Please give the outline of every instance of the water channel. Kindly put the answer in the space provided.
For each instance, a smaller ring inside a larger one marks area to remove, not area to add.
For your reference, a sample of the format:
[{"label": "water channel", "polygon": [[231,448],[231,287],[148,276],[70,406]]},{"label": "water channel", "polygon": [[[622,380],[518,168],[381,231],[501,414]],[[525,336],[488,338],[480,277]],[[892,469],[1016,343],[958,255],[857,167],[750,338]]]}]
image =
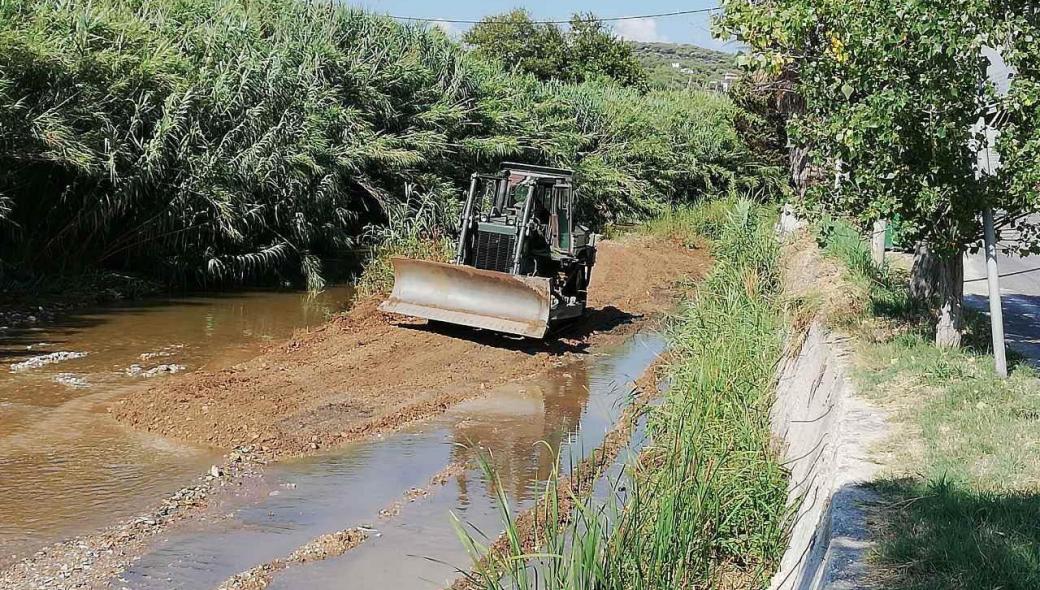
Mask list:
[{"label": "water channel", "polygon": [[338,287],[315,296],[294,292],[251,292],[155,299],[82,311],[51,324],[0,330],[0,566],[53,541],[95,530],[142,511],[204,472],[220,453],[192,447],[125,429],[108,416],[107,407],[120,396],[137,394],[172,372],[224,367],[253,356],[269,342],[288,338],[294,330],[320,324],[331,314],[348,308],[352,295],[350,287]]},{"label": "water channel", "polygon": [[379,512],[413,488],[428,486],[430,478],[451,462],[469,458],[477,451],[487,454],[514,513],[534,505],[559,459],[562,472],[599,446],[629,401],[634,383],[662,351],[665,341],[655,333],[637,334],[623,345],[520,384],[510,384],[450,410],[446,414],[381,439],[358,443],[332,452],[273,466],[264,474],[268,491],[229,510],[227,515],[188,525],[170,534],[115,582],[136,589],[215,588],[232,576],[284,556],[320,535],[359,526],[371,531],[367,541],[342,556],[285,569],[274,576],[270,589],[394,588],[404,590],[446,587],[471,562],[450,521],[454,513],[481,543],[498,535],[504,526],[493,483],[475,466],[452,478],[445,486],[431,486],[429,496],[402,505],[400,515],[382,519]]}]

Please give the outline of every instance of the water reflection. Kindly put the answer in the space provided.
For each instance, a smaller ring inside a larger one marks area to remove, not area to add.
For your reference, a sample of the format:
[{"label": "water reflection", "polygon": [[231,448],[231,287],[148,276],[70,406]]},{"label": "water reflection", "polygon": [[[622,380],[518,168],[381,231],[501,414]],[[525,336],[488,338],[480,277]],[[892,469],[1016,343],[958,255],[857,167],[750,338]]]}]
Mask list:
[{"label": "water reflection", "polygon": [[[508,495],[523,502],[540,494],[542,484],[551,476],[562,448],[577,432],[590,397],[589,372],[585,363],[576,363],[570,367],[551,372],[542,379],[498,396],[491,402],[483,400],[463,407],[464,416],[454,429],[454,439],[457,444],[454,459],[464,460],[472,456],[475,449],[487,449],[486,457]],[[465,474],[457,478],[461,502],[469,492]]]},{"label": "water reflection", "polygon": [[[639,334],[617,350],[553,372],[543,378],[497,391],[483,399],[467,402],[448,412],[443,421],[452,429],[446,440],[456,443],[452,456],[458,460],[475,451],[470,443],[477,442],[489,448],[514,514],[534,505],[559,453],[561,472],[599,446],[623,410],[634,382],[664,348],[664,340],[656,334]],[[501,511],[493,486],[479,469],[471,469],[421,501],[406,505],[398,518],[377,524],[378,535],[340,557],[285,570],[276,576],[267,590],[335,590],[343,587],[418,590],[445,588],[458,576],[458,569],[468,567],[471,562],[448,517],[454,513],[478,542],[487,544],[502,531]],[[337,528],[349,526],[341,519]]]},{"label": "water reflection", "polygon": [[[160,298],[116,306],[103,307],[72,315],[52,324],[0,332],[0,403],[22,403],[38,406],[59,406],[75,396],[94,393],[97,387],[137,382],[126,371],[134,364],[145,370],[162,365],[179,365],[189,369],[222,367],[247,359],[265,342],[289,336],[294,329],[320,324],[331,314],[348,308],[352,295],[350,287],[338,287],[314,296],[296,292],[251,292],[176,298]],[[12,372],[10,366],[62,352],[86,354],[80,357]],[[75,376],[89,387],[71,387],[56,380],[59,375]],[[0,422],[0,433],[9,431]]]}]

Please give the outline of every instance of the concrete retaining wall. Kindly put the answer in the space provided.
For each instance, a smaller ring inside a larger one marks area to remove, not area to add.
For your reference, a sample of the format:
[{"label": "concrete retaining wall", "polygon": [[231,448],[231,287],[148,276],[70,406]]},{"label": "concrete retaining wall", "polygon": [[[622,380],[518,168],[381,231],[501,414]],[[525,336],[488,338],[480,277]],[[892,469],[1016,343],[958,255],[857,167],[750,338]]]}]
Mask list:
[{"label": "concrete retaining wall", "polygon": [[790,471],[789,502],[797,511],[792,524],[790,545],[770,588],[781,590],[810,590],[860,588],[865,586],[865,556],[870,544],[865,524],[864,504],[872,500],[873,493],[861,485],[873,478],[878,466],[869,459],[869,448],[885,434],[885,419],[881,412],[858,397],[847,374],[846,343],[815,322],[809,329],[803,345],[796,355],[789,355],[780,371],[777,396],[772,415],[774,434],[782,442],[784,461]]}]

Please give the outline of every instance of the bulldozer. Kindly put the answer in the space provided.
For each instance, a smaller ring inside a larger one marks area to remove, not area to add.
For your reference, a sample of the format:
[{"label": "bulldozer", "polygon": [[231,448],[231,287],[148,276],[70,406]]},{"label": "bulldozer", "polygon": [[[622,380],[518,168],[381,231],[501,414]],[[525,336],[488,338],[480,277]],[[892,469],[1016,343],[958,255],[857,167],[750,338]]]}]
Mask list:
[{"label": "bulldozer", "polygon": [[460,220],[454,261],[447,263],[393,257],[394,286],[389,298],[380,305],[380,311],[526,337],[540,339],[585,313],[592,269],[596,259],[596,234],[574,221],[573,171],[563,169],[507,162],[494,174],[473,173]]}]

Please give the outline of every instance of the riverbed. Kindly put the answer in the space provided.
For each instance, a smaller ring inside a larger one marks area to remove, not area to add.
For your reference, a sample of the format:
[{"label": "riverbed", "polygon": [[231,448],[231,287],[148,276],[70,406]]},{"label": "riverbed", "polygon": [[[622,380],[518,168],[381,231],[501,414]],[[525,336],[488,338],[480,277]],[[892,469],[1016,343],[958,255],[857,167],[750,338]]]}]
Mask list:
[{"label": "riverbed", "polygon": [[[502,529],[502,498],[514,514],[534,505],[556,467],[564,474],[583,457],[607,469],[629,431],[618,419],[633,400],[633,383],[660,354],[664,340],[654,332],[657,321],[711,265],[706,253],[644,237],[602,242],[586,315],[550,339],[535,341],[380,314],[372,298],[353,303],[351,311],[324,322],[327,310],[292,325],[322,325],[292,335],[264,337],[248,327],[208,337],[197,360],[169,334],[143,345],[133,345],[92,371],[84,365],[102,357],[104,337],[92,340],[97,349],[62,340],[53,346],[21,351],[7,363],[13,379],[30,387],[25,375],[37,375],[36,384],[61,385],[73,399],[57,405],[40,404],[40,411],[53,412],[84,404],[90,431],[112,428],[123,450],[110,454],[139,469],[134,490],[100,456],[96,461],[103,480],[118,490],[96,515],[72,492],[62,492],[74,508],[68,520],[29,521],[39,515],[25,496],[17,531],[62,540],[33,555],[27,542],[15,553],[23,557],[0,571],[0,586],[13,589],[55,586],[153,588],[339,587],[344,577],[386,587],[419,588],[443,585],[471,560],[452,528],[451,514],[481,539],[493,539]],[[196,316],[186,313],[183,322],[152,321],[146,309],[141,320],[173,333]],[[478,455],[488,457],[496,475],[489,477],[473,462]],[[46,340],[38,332],[20,347]],[[110,331],[113,343],[126,335],[118,329]],[[66,470],[59,480],[76,479],[76,471]],[[66,481],[58,481],[53,489],[68,490]],[[98,387],[110,377],[113,387]]]},{"label": "riverbed", "polygon": [[[479,398],[463,402],[437,418],[413,425],[397,433],[304,458],[286,461],[265,469],[264,484],[253,488],[204,520],[189,522],[170,531],[112,584],[136,589],[251,588],[310,589],[351,587],[411,590],[445,588],[472,563],[452,523],[452,514],[479,542],[486,543],[504,528],[502,497],[512,516],[535,505],[554,473],[568,474],[570,467],[597,449],[629,403],[635,384],[664,349],[665,341],[658,333],[648,332],[634,335],[623,344],[550,371],[530,381],[505,385]],[[322,536],[349,529],[366,530],[368,539],[345,554],[282,568],[279,561]],[[493,472],[490,478],[475,458],[483,457]],[[234,583],[229,579],[251,570],[253,575]],[[463,465],[459,470],[444,469],[452,465]]]},{"label": "riverbed", "polygon": [[54,323],[0,330],[0,565],[55,541],[97,529],[143,510],[208,469],[222,454],[203,445],[186,444],[124,428],[108,415],[107,409],[112,400],[136,393],[171,374],[200,369],[218,369],[255,356],[269,343],[290,337],[294,330],[319,324],[350,305],[352,289],[338,286],[316,295],[296,292],[248,292],[161,298],[91,309],[68,315]]}]

